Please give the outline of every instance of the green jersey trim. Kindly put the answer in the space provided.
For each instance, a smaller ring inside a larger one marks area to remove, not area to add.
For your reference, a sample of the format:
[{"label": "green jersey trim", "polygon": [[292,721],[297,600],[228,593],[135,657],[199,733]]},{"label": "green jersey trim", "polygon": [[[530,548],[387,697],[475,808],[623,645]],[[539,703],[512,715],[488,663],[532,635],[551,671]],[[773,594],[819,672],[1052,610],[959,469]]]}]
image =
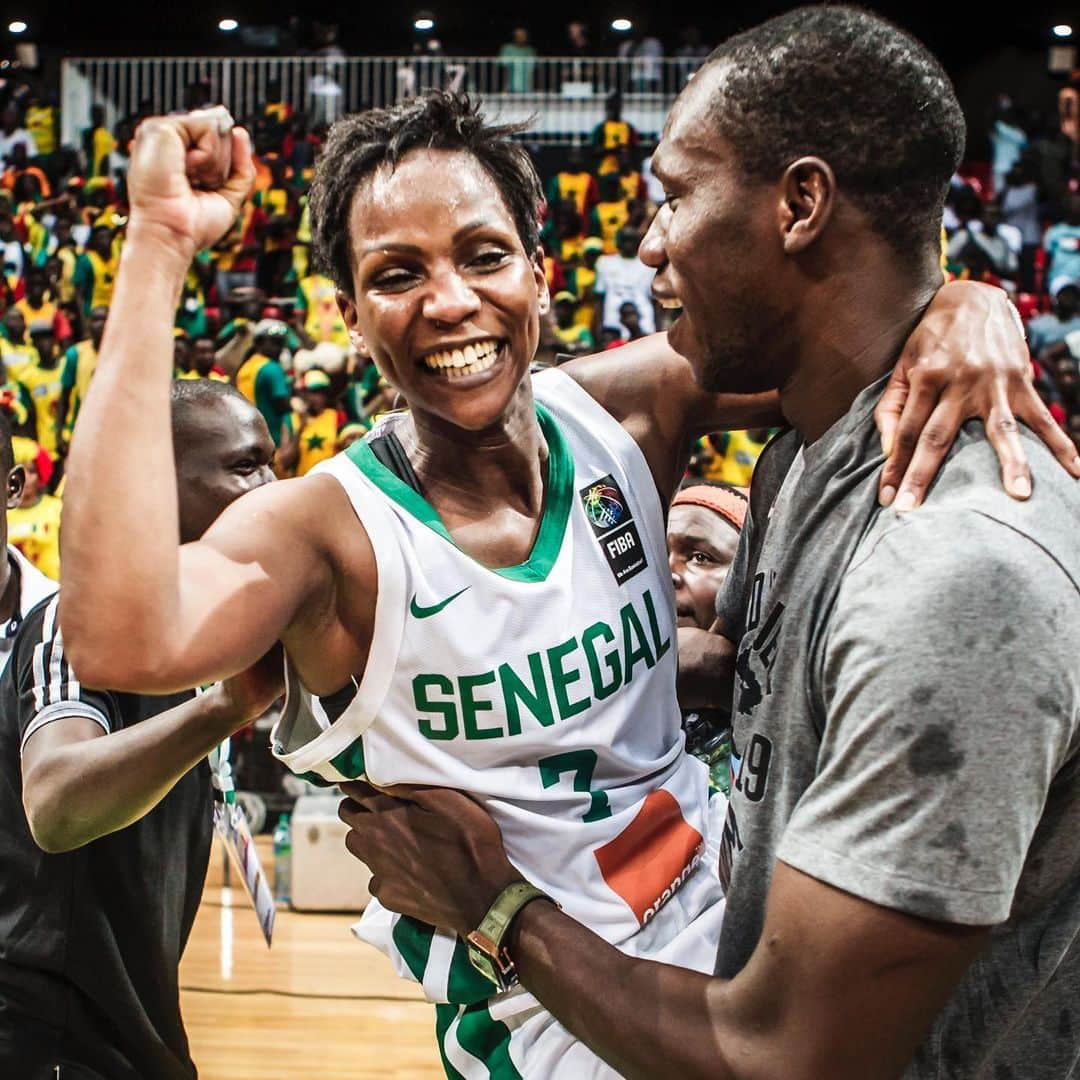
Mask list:
[{"label": "green jersey trim", "polygon": [[394,924],[392,935],[394,943],[416,981],[422,984],[436,928],[407,916],[401,916]]},{"label": "green jersey trim", "polygon": [[484,1002],[493,995],[495,985],[474,967],[468,957],[468,947],[459,937],[455,943],[448,974],[447,998],[450,1003],[464,1003],[470,1005]]},{"label": "green jersey trim", "polygon": [[461,1073],[450,1063],[446,1053],[445,1043],[449,1029],[457,1018],[458,1010],[457,1006],[446,1004],[436,1004],[436,1031],[437,1043],[441,1060],[448,1080],[465,1080]]},{"label": "green jersey trim", "polygon": [[452,1005],[436,1004],[436,1027],[441,1056],[448,1076],[452,1080],[461,1075],[450,1062],[446,1047],[448,1040],[452,1037],[465,1052],[482,1062],[491,1080],[523,1080],[509,1053],[510,1030],[506,1023],[492,1019],[486,1001],[462,1008]]},{"label": "green jersey trim", "polygon": [[[509,580],[524,582],[544,582],[554,565],[562,546],[573,498],[574,474],[573,459],[564,437],[552,415],[542,405],[536,403],[537,418],[549,450],[547,491],[539,529],[528,559],[523,563],[509,567],[487,569]],[[365,476],[389,497],[419,521],[448,542],[457,547],[435,509],[425,498],[396,476],[378,460],[365,439],[354,444],[346,452],[348,457]]]},{"label": "green jersey trim", "polygon": [[[448,969],[446,998],[453,1006],[482,1004],[495,993],[494,984],[474,968],[468,958],[467,946],[461,939],[456,938]],[[392,937],[394,944],[417,982],[423,984],[430,957],[435,931],[434,927],[407,916],[400,916],[394,923]]]},{"label": "green jersey trim", "polygon": [[361,779],[365,773],[365,761],[362,736],[358,736],[350,745],[330,760],[330,764],[340,773],[349,779]]}]

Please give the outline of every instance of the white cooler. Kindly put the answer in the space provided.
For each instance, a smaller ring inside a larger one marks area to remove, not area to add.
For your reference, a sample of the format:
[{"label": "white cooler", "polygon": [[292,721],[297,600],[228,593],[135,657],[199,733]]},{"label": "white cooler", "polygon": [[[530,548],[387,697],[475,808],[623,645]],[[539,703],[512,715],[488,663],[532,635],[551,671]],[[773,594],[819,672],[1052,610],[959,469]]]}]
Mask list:
[{"label": "white cooler", "polygon": [[365,908],[370,899],[368,887],[372,872],[349,852],[344,845],[348,827],[338,818],[337,809],[343,797],[339,792],[304,795],[297,799],[291,822],[291,908],[300,911],[328,911],[359,912]]}]

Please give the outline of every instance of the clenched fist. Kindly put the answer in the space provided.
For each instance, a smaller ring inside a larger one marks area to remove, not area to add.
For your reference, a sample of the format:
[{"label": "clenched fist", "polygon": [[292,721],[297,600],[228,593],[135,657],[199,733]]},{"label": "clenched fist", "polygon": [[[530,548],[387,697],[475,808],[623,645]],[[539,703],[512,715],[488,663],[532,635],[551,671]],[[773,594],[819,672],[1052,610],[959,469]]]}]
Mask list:
[{"label": "clenched fist", "polygon": [[220,106],[177,116],[149,118],[138,125],[127,180],[130,211],[129,235],[134,239],[145,234],[159,235],[172,245],[178,245],[187,259],[216,242],[232,225],[255,179],[250,140],[247,131],[235,126],[226,108]]}]

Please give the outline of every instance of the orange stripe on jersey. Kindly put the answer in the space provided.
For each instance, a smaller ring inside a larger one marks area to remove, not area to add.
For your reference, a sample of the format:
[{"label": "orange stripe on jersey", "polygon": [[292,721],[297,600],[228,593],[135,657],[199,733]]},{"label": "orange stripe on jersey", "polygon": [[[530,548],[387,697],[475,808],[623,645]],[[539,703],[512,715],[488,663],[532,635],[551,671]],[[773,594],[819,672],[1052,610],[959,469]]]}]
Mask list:
[{"label": "orange stripe on jersey", "polygon": [[662,789],[649,793],[631,825],[615,838],[594,852],[606,884],[627,903],[641,924],[645,924],[679,888],[703,847],[703,836],[684,819],[678,801],[667,791]]}]

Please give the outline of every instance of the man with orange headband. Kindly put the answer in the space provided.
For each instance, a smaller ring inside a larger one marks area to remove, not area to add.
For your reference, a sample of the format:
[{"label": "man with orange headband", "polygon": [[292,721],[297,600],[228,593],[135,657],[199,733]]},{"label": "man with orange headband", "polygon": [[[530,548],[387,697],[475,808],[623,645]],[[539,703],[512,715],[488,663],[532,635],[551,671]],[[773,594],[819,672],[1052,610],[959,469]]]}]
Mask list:
[{"label": "man with orange headband", "polygon": [[681,489],[672,501],[667,532],[670,565],[675,591],[678,626],[708,630],[715,619],[715,597],[735,556],[748,504],[745,489],[719,483],[697,483]]},{"label": "man with orange headband", "polygon": [[674,585],[679,641],[679,694],[688,751],[708,764],[713,786],[727,795],[730,784],[730,712],[710,704],[695,682],[714,681],[715,666],[709,651],[715,640],[709,631],[715,620],[716,597],[735,557],[748,505],[747,490],[722,483],[697,482],[680,490],[673,499],[668,519],[667,538],[670,568]]}]

